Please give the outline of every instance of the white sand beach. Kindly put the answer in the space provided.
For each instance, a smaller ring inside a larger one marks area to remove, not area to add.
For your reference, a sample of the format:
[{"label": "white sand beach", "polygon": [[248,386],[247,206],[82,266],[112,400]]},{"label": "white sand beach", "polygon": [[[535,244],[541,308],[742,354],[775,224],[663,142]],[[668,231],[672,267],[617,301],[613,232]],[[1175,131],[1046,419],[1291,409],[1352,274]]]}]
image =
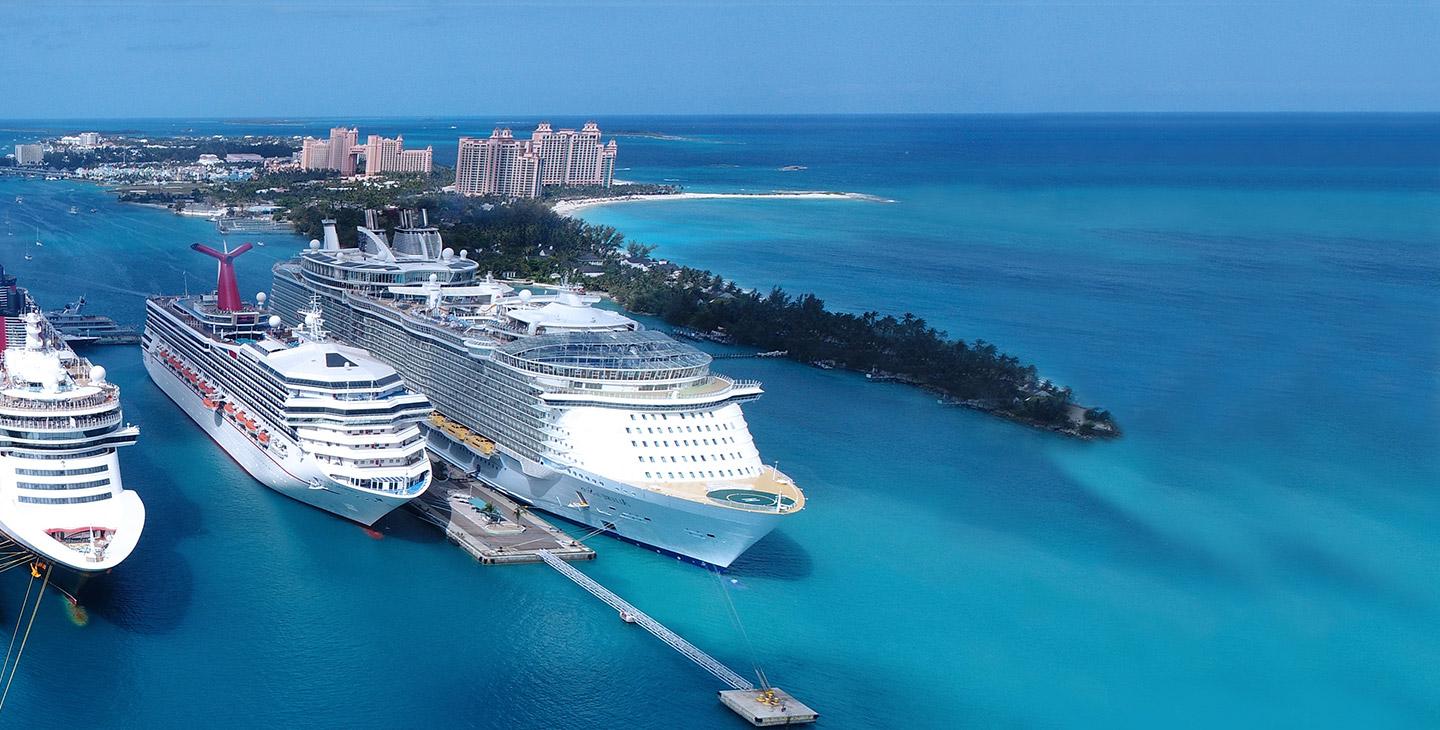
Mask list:
[{"label": "white sand beach", "polygon": [[629,202],[649,202],[673,200],[722,199],[780,199],[803,200],[850,200],[887,203],[892,203],[897,201],[863,193],[824,191],[777,191],[765,193],[728,193],[686,192],[670,194],[630,195],[605,198],[593,198],[573,200],[563,200],[554,204],[553,209],[558,214],[568,216],[585,208]]}]

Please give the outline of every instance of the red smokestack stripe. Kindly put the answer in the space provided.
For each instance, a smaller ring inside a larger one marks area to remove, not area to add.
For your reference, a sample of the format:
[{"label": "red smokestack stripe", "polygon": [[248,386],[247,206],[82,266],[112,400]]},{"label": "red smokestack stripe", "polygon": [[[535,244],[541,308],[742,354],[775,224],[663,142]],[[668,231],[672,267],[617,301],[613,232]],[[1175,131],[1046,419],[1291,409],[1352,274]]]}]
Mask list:
[{"label": "red smokestack stripe", "polygon": [[253,248],[251,243],[245,243],[236,249],[228,252],[222,252],[199,243],[194,243],[190,248],[219,260],[219,269],[217,279],[217,293],[218,307],[223,311],[238,311],[242,309],[242,304],[233,264],[233,259]]}]

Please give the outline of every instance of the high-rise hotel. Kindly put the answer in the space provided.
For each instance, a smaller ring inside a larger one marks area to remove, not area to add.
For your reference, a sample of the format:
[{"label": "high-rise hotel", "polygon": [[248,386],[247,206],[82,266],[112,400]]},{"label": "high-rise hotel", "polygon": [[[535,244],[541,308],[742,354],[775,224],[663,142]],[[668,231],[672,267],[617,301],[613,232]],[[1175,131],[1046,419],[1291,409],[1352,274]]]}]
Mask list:
[{"label": "high-rise hotel", "polygon": [[433,166],[433,148],[428,146],[423,149],[405,150],[403,136],[397,135],[396,139],[387,139],[377,135],[369,135],[364,148],[365,162],[365,176],[370,177],[387,172],[410,173],[431,173]]},{"label": "high-rise hotel", "polygon": [[495,129],[489,138],[460,137],[456,169],[456,191],[465,195],[495,195],[526,198],[539,196],[541,189],[541,161],[528,140],[516,140],[509,129]]},{"label": "high-rise hotel", "polygon": [[328,141],[307,137],[302,142],[300,166],[305,170],[335,170],[346,176],[355,175],[358,157],[365,157],[365,176],[374,176],[387,172],[410,173],[430,173],[433,168],[433,147],[405,151],[402,136],[390,139],[371,134],[364,145],[358,145],[358,129],[338,127],[331,129]]},{"label": "high-rise hotel", "polygon": [[456,191],[466,195],[498,195],[510,197],[539,197],[543,185],[596,185],[609,187],[612,182],[617,148],[613,140],[607,144],[600,142],[601,133],[596,122],[588,122],[578,131],[571,129],[554,130],[547,121],[539,125],[529,140],[515,139],[509,129],[495,129],[489,138],[460,138],[456,169]]}]

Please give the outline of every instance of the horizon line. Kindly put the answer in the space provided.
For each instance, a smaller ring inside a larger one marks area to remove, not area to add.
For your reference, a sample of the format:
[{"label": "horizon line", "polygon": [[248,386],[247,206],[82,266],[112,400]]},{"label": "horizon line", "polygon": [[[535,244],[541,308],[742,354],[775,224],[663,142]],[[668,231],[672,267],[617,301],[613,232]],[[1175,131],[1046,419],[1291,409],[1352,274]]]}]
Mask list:
[{"label": "horizon line", "polygon": [[71,121],[112,120],[117,121],[146,120],[286,121],[297,120],[372,119],[476,119],[507,116],[544,118],[549,117],[684,117],[731,118],[754,117],[1018,117],[1051,116],[1143,116],[1298,115],[1360,116],[1364,115],[1419,116],[1440,115],[1440,108],[1432,110],[1199,110],[1179,111],[1128,110],[940,112],[728,112],[724,113],[684,112],[562,113],[503,112],[485,113],[400,115],[340,114],[318,115],[179,115],[0,117],[0,122]]}]

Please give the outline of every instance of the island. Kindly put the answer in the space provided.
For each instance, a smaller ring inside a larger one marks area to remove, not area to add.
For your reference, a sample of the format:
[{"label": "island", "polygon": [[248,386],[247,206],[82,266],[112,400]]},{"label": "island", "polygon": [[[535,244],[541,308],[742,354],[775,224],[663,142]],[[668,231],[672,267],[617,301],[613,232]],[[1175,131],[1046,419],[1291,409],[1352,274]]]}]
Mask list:
[{"label": "island", "polygon": [[[785,191],[733,193],[685,192],[679,186],[617,182],[609,186],[549,187],[540,198],[516,199],[493,196],[461,196],[447,190],[455,171],[438,165],[429,173],[341,177],[336,171],[298,170],[291,159],[296,142],[286,138],[178,138],[161,140],[109,140],[100,148],[72,149],[46,159],[46,172],[111,184],[123,201],[165,205],[179,212],[214,217],[222,231],[264,231],[268,225],[320,238],[323,218],[336,218],[342,240],[352,244],[364,210],[398,206],[426,208],[450,245],[506,279],[546,284],[564,280],[581,282],[632,312],[656,316],[672,327],[675,336],[755,348],[824,369],[852,370],[874,381],[904,383],[935,393],[939,402],[982,411],[1023,424],[1082,439],[1117,438],[1122,432],[1107,409],[1078,405],[1071,390],[1041,377],[1037,368],[983,340],[966,341],[936,329],[914,313],[834,312],[815,294],[748,290],[719,274],[655,258],[655,247],[627,240],[622,232],[570,216],[585,206],[639,200],[718,198],[832,198],[884,203],[889,201],[860,193],[831,191]],[[240,164],[214,165],[220,159],[244,161]]]}]

